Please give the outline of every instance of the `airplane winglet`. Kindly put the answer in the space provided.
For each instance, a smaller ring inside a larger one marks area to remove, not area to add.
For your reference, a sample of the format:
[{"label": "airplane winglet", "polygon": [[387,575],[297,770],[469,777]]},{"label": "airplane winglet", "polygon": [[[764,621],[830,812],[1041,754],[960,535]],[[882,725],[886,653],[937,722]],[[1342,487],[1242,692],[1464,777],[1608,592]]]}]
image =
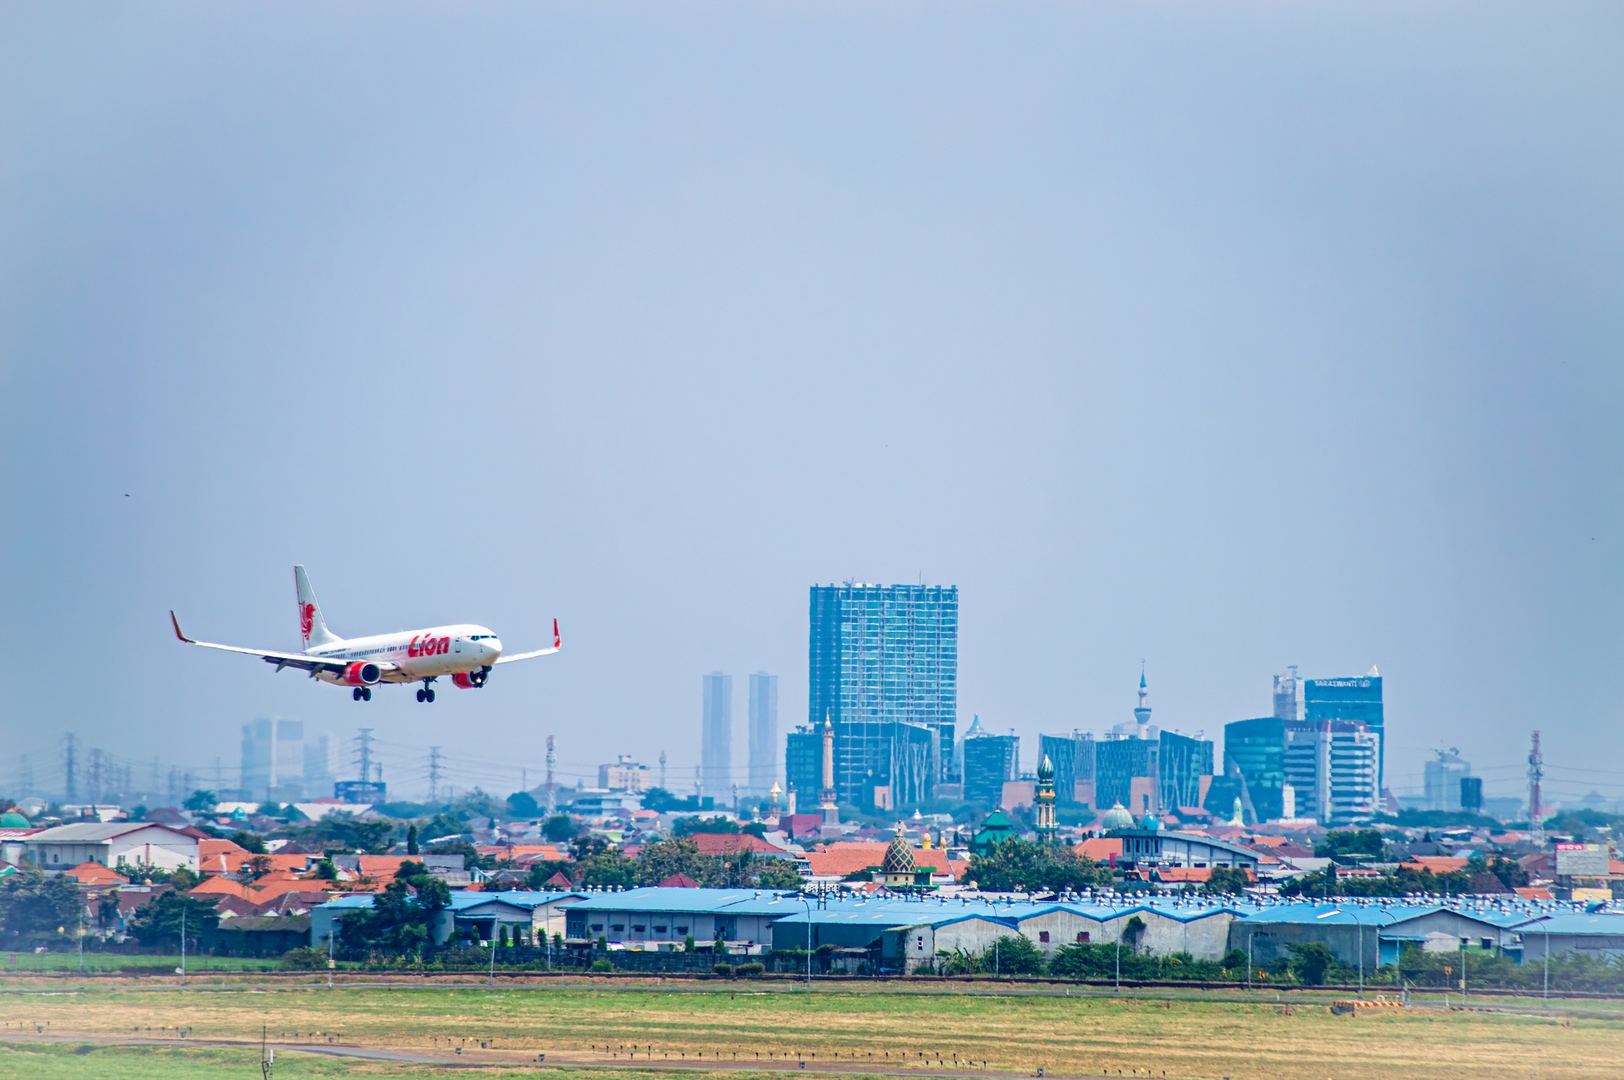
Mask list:
[{"label": "airplane winglet", "polygon": [[553,621],[554,625],[554,631],[555,639],[553,648],[557,649],[561,648],[561,638],[557,618],[555,617]]},{"label": "airplane winglet", "polygon": [[171,610],[171,617],[172,623],[176,637],[182,642],[187,643],[195,643],[193,640],[185,636],[180,629],[175,613]]}]

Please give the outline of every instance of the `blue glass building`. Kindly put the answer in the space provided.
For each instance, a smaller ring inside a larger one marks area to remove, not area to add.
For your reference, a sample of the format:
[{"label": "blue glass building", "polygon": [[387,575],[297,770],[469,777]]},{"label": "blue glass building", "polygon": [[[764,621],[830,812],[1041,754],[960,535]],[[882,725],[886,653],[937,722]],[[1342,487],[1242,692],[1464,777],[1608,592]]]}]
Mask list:
[{"label": "blue glass building", "polygon": [[809,651],[809,722],[815,730],[829,717],[835,728],[835,786],[841,801],[862,806],[864,791],[885,783],[897,791],[918,790],[916,738],[897,725],[929,729],[930,735],[927,789],[945,777],[953,759],[956,719],[958,591],[957,587],[849,584],[811,587]]},{"label": "blue glass building", "polygon": [[1304,684],[1305,721],[1338,720],[1361,721],[1377,738],[1377,765],[1378,797],[1385,788],[1384,770],[1385,740],[1382,689],[1382,680],[1374,666],[1367,675],[1358,677],[1306,680]]}]

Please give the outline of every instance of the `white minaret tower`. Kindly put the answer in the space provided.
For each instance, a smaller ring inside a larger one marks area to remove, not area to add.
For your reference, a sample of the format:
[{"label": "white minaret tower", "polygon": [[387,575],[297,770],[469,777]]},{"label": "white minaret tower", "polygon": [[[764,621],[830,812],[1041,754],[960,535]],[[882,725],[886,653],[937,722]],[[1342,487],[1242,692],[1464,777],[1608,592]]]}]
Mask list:
[{"label": "white minaret tower", "polygon": [[1142,661],[1141,679],[1138,691],[1139,705],[1133,710],[1137,725],[1136,737],[1145,738],[1148,733],[1148,726],[1152,711],[1146,702],[1148,694],[1147,683],[1144,668],[1144,662]]}]

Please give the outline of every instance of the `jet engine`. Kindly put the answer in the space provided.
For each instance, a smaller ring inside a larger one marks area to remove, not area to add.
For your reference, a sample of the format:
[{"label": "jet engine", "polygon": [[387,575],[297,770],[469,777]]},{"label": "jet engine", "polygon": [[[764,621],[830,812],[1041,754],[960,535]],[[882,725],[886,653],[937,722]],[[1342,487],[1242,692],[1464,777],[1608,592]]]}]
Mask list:
[{"label": "jet engine", "polygon": [[455,673],[451,676],[453,685],[461,689],[476,689],[484,686],[488,677],[489,667],[485,667],[475,671],[466,673]]},{"label": "jet engine", "polygon": [[347,665],[344,670],[343,679],[345,684],[355,686],[370,686],[379,682],[381,678],[381,669],[375,662],[357,662]]}]

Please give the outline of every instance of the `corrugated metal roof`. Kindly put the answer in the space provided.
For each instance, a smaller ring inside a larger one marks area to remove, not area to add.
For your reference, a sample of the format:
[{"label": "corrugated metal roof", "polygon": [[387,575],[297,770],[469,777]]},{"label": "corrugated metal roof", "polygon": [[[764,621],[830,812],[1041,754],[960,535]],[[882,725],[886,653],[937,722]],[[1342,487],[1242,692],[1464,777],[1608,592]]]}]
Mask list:
[{"label": "corrugated metal roof", "polygon": [[1591,913],[1567,913],[1551,915],[1523,924],[1519,928],[1525,939],[1530,935],[1553,934],[1585,936],[1624,936],[1624,913],[1608,912]]},{"label": "corrugated metal roof", "polygon": [[142,821],[105,823],[87,822],[67,824],[39,832],[25,839],[28,844],[49,843],[100,843],[138,830],[151,828],[165,830],[181,837],[187,835],[177,829],[158,823]]},{"label": "corrugated metal roof", "polygon": [[774,915],[792,905],[799,911],[802,903],[797,899],[781,899],[778,894],[768,890],[705,889],[648,887],[607,894],[594,894],[572,907],[571,911],[592,910],[675,912]]}]

